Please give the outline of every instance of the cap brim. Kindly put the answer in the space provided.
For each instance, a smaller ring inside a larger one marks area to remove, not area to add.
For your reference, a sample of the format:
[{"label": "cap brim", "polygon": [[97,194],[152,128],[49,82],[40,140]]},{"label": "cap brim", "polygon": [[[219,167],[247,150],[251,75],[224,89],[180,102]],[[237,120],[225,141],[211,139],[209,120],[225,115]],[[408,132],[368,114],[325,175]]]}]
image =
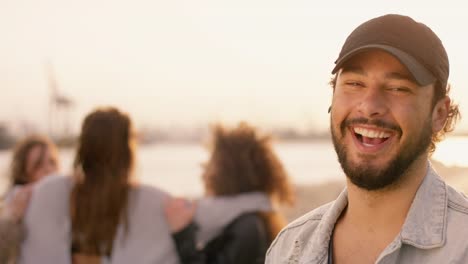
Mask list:
[{"label": "cap brim", "polygon": [[408,70],[412,75],[418,84],[423,86],[428,85],[434,83],[436,79],[433,74],[429,71],[420,63],[414,58],[412,56],[401,50],[387,45],[377,44],[370,44],[355,49],[349,52],[340,58],[334,63],[336,64],[331,74],[335,74],[343,65],[347,61],[352,57],[357,54],[370,49],[378,49],[383,50],[391,54],[397,58]]}]

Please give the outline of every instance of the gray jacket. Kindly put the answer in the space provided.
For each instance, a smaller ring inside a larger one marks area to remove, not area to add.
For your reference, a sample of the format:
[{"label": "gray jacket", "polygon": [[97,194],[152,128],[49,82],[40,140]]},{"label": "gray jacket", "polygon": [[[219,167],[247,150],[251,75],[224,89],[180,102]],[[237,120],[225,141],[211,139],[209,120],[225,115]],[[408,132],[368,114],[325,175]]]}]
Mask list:
[{"label": "gray jacket", "polygon": [[[418,190],[411,206],[404,224],[399,234],[384,250],[375,262],[381,264],[398,263],[423,263],[427,264],[436,263],[468,263],[468,198],[447,185],[429,165],[428,172]],[[267,253],[266,264],[282,263],[327,263],[329,242],[335,224],[342,211],[347,205],[347,193],[346,188],[335,201],[318,208],[296,220],[283,229],[274,241]]]}]

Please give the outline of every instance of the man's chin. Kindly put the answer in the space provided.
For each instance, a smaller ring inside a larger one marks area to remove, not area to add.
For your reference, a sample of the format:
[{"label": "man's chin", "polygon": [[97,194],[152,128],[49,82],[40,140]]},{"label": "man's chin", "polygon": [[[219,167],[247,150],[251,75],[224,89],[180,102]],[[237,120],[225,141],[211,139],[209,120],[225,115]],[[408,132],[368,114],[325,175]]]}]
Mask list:
[{"label": "man's chin", "polygon": [[389,172],[388,164],[384,164],[388,166],[379,166],[377,165],[369,166],[369,164],[348,164],[344,169],[346,175],[349,180],[356,186],[363,189],[371,191],[383,189],[394,184],[400,179],[400,175],[396,175]]},{"label": "man's chin", "polygon": [[362,154],[358,154],[351,158],[352,159],[347,159],[350,167],[358,168],[362,168],[362,170],[365,170],[370,172],[381,171],[389,168],[390,165],[392,161],[390,154],[376,156],[378,155]]},{"label": "man's chin", "polygon": [[348,177],[348,178],[353,185],[361,189],[368,191],[378,191],[382,190],[387,189],[391,186],[393,186],[398,182],[397,179],[395,179],[391,181],[384,181],[381,179],[366,178]]}]

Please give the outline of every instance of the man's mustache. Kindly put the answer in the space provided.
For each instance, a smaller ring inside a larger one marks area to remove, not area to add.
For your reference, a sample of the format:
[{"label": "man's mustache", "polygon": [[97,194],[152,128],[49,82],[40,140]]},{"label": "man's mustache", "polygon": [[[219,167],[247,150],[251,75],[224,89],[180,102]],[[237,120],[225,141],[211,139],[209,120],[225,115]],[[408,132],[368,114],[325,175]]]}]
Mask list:
[{"label": "man's mustache", "polygon": [[402,132],[401,128],[398,125],[381,120],[377,119],[372,119],[364,118],[360,118],[346,119],[345,121],[341,123],[341,130],[343,134],[346,128],[347,127],[353,125],[370,125],[375,126],[379,128],[397,131],[397,132],[401,134]]}]

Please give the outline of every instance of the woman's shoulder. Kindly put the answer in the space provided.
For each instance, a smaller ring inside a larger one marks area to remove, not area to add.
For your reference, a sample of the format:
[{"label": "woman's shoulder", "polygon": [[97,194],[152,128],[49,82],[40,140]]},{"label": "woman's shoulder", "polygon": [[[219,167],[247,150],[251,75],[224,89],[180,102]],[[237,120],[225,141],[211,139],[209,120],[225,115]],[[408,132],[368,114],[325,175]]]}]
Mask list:
[{"label": "woman's shoulder", "polygon": [[235,219],[226,227],[225,232],[228,236],[235,237],[239,241],[243,241],[248,246],[253,248],[256,247],[265,254],[269,242],[267,227],[266,223],[260,213],[256,212],[251,212],[249,213],[245,213],[241,215]]},{"label": "woman's shoulder", "polygon": [[266,227],[265,223],[259,213],[255,212],[250,212],[242,214],[231,221],[216,238],[211,241],[212,242],[218,243],[221,241],[225,242],[233,239],[247,243],[256,243],[260,240],[266,239]]},{"label": "woman's shoulder", "polygon": [[68,197],[71,190],[73,184],[73,180],[71,176],[67,176],[59,174],[55,174],[46,177],[38,182],[34,184],[33,189],[32,196],[32,200],[36,201],[39,200],[47,204],[59,202],[64,200],[68,201]]},{"label": "woman's shoulder", "polygon": [[44,178],[36,183],[34,188],[37,189],[45,188],[50,189],[56,189],[69,188],[71,187],[73,183],[73,179],[71,176],[62,174],[54,174]]},{"label": "woman's shoulder", "polygon": [[57,175],[52,176],[48,176],[33,186],[32,195],[23,221],[28,231],[35,230],[33,231],[42,230],[41,234],[53,236],[56,232],[61,234],[65,232],[68,221],[69,213],[69,197],[73,182],[71,176]]},{"label": "woman's shoulder", "polygon": [[129,205],[131,209],[131,213],[134,215],[142,215],[148,218],[148,215],[152,215],[152,217],[162,217],[163,207],[164,203],[170,196],[168,193],[157,187],[144,184],[138,184],[133,186],[129,196]]},{"label": "woman's shoulder", "polygon": [[252,212],[250,213],[244,213],[236,218],[225,228],[223,232],[207,244],[206,251],[208,256],[217,256],[219,252],[224,251],[223,257],[229,258],[230,263],[264,263],[264,258],[268,245],[268,238],[266,230],[266,226],[262,218],[259,213]]},{"label": "woman's shoulder", "polygon": [[263,219],[258,212],[250,212],[242,214],[233,220],[226,228],[227,232],[243,233],[249,236],[252,235],[257,235],[264,232],[266,228],[265,223]]}]

